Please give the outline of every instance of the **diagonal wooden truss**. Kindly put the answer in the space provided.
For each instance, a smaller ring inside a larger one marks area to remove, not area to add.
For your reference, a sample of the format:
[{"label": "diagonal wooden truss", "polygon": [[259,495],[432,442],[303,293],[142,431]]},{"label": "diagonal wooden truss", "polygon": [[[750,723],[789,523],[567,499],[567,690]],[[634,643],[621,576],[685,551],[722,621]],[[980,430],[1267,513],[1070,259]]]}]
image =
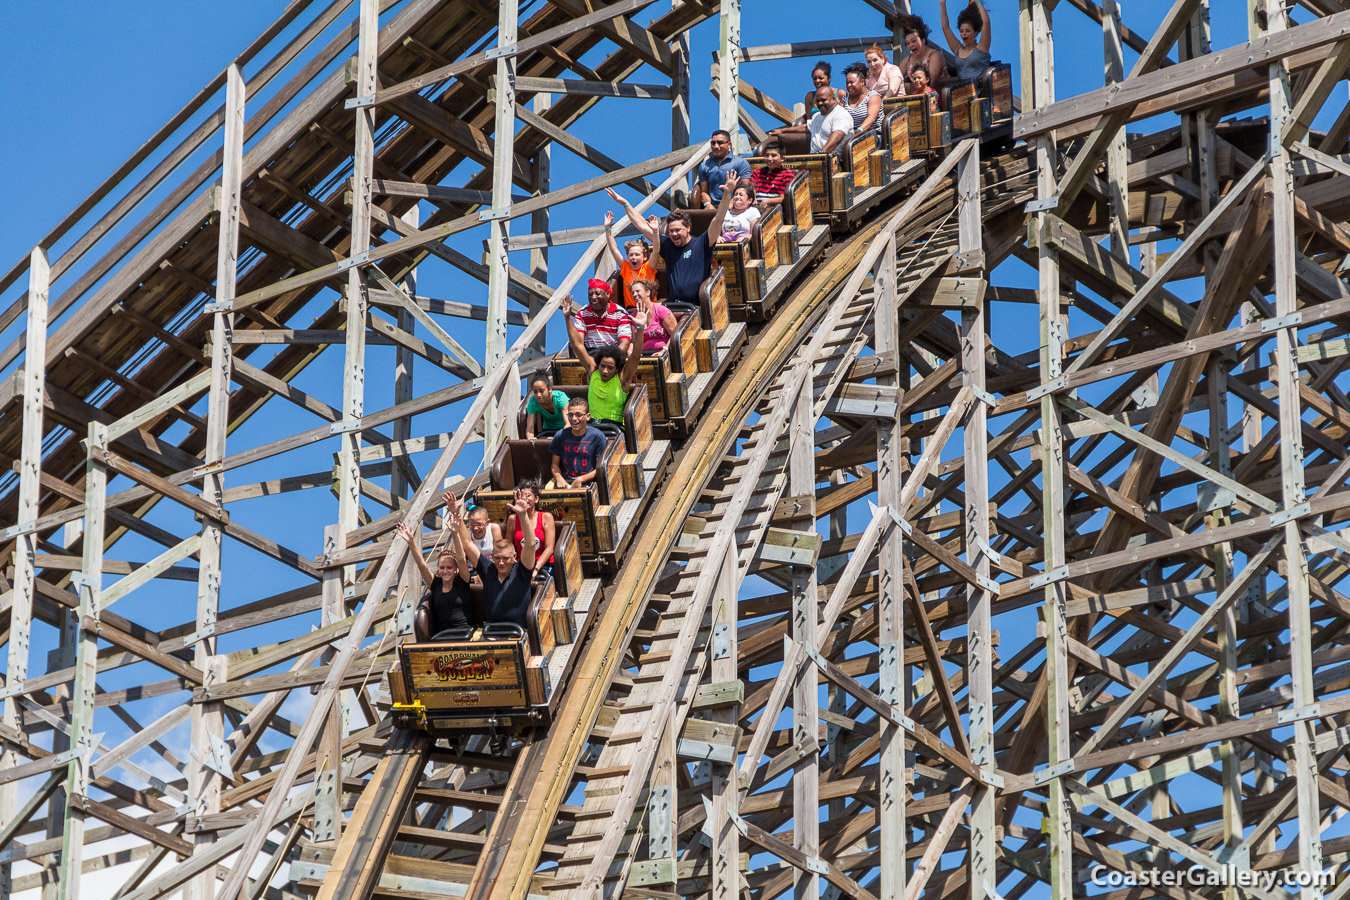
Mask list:
[{"label": "diagonal wooden truss", "polygon": [[[0,485],[0,629],[6,649],[0,733],[0,893],[74,899],[100,878],[120,900],[287,897],[692,896],[1020,897],[1137,896],[1121,879],[1193,867],[1230,880],[1287,871],[1336,875],[1350,858],[1346,813],[1348,539],[1350,288],[1341,276],[1350,252],[1350,107],[1331,100],[1350,60],[1350,14],[1334,4],[1227,6],[1178,0],[1150,36],[1124,26],[1115,3],[1071,2],[1103,27],[1105,86],[1056,103],[1051,2],[1020,5],[1021,105],[1014,148],[959,143],[911,195],[848,237],[795,286],[731,372],[656,498],[622,573],[609,587],[553,730],[530,743],[440,742],[390,729],[381,679],[417,583],[395,523],[437,520],[431,504],[447,474],[480,485],[470,460],[508,433],[521,374],[536,366],[548,316],[601,254],[600,236],[550,228],[550,209],[610,185],[628,185],[652,208],[703,156],[689,145],[689,30],[714,15],[723,19],[716,90],[724,127],[783,106],[741,78],[741,63],[829,52],[849,40],[742,48],[761,11],[734,2],[502,2],[298,3],[0,283],[11,342],[0,354],[0,452],[15,473]],[[671,100],[673,152],[646,162],[589,147],[567,129],[608,96]],[[419,296],[415,277],[443,261],[486,285],[487,304]],[[1288,897],[1279,884],[1201,885],[1153,884],[1160,897]],[[1249,43],[1211,51],[1209,18],[1238,11],[1250,24]],[[553,147],[593,162],[599,174],[572,186],[549,183]],[[337,497],[301,528],[274,511],[319,487]],[[565,277],[548,276],[547,244],[591,242]],[[488,237],[481,263],[446,242],[470,231]],[[175,167],[203,146],[222,151],[180,182]],[[326,360],[344,373],[342,389],[306,378]],[[1303,890],[1340,899],[1347,881],[1328,878]],[[482,354],[463,337],[471,319],[487,324]],[[295,57],[299,74],[253,104]],[[377,370],[395,400],[372,408]],[[1157,116],[1164,130],[1137,134],[1129,123]],[[186,121],[200,126],[181,144],[166,140]],[[338,20],[348,27],[324,47],[316,39]],[[897,8],[870,0],[890,29]],[[507,250],[531,249],[528,273]]]}]

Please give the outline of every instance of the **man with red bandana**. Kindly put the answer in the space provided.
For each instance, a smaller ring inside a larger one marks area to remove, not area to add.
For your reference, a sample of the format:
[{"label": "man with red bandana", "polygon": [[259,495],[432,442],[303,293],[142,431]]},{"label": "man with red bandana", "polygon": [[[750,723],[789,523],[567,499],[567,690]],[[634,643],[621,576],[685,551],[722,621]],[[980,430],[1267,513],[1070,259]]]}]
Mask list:
[{"label": "man with red bandana", "polygon": [[584,335],[584,345],[587,349],[618,345],[626,354],[632,343],[632,327],[628,314],[612,302],[610,285],[605,281],[592,278],[588,284],[588,305],[580,308],[574,315],[575,327]]}]

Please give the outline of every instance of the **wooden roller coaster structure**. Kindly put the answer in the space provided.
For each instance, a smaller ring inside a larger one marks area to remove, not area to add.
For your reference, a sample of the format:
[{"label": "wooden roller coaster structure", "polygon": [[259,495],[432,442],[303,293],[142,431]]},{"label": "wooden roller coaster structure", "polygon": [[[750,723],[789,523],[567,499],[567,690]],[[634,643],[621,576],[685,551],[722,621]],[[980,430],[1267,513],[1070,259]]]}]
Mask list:
[{"label": "wooden roller coaster structure", "polygon": [[[617,572],[594,591],[551,725],[522,739],[395,729],[387,674],[421,588],[397,523],[441,524],[434,500],[447,480],[467,491],[487,484],[480,464],[514,432],[522,376],[542,368],[546,322],[605,249],[599,229],[552,229],[550,210],[616,185],[659,207],[708,151],[689,139],[691,33],[721,19],[713,82],[722,126],[755,139],[794,112],[740,78],[742,65],[897,44],[901,3],[865,0],[878,34],[782,45],[745,45],[740,0],[499,1],[299,1],[0,280],[0,641],[0,898],[427,900],[455,897],[1024,897],[1345,897],[1347,860],[1350,576],[1350,334],[1350,104],[1328,103],[1350,64],[1350,13],[1333,0],[1174,0],[1150,34],[1125,27],[1115,0],[1020,0],[1016,143],[960,139],[913,170],[912,185],[844,222],[733,353],[641,515]],[[672,152],[633,164],[609,157],[568,130],[610,97],[668,100],[672,107]],[[1103,34],[1103,86],[1056,99],[1053,12]],[[442,262],[478,281],[486,303],[419,297],[416,274]],[[600,172],[562,188],[550,183],[551,151],[563,147]],[[549,245],[588,244],[572,270],[550,287]],[[1209,21],[1226,12],[1246,40],[1215,50]],[[321,516],[284,514],[316,487],[336,494]],[[467,232],[486,236],[482,262],[446,243]],[[390,406],[367,410],[376,372],[394,387]],[[482,328],[481,354],[461,342]]]}]

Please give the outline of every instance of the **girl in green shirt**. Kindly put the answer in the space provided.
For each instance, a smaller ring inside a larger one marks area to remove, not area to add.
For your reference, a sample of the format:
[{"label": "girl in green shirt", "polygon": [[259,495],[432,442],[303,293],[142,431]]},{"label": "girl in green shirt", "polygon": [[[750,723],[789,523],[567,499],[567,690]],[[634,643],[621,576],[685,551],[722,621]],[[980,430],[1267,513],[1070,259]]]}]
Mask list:
[{"label": "girl in green shirt", "polygon": [[[574,323],[572,313],[573,300],[569,295],[561,304],[573,356],[585,364],[589,377],[588,401],[593,419],[623,427],[623,407],[633,389],[641,352],[626,353],[617,346],[599,348],[591,352],[584,345],[584,339]],[[649,311],[640,309],[630,313],[635,334],[641,334],[648,323]]]}]

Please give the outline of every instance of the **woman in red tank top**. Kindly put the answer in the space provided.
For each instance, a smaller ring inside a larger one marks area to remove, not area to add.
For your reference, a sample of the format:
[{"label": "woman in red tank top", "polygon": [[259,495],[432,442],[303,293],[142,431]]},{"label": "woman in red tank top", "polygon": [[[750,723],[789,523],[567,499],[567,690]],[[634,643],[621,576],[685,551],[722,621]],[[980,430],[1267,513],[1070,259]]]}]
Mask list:
[{"label": "woman in red tank top", "polygon": [[[556,524],[553,515],[546,511],[540,510],[536,517],[535,535],[537,550],[533,577],[537,578],[542,574],[551,576],[553,563],[553,551],[556,539]],[[542,495],[542,486],[538,480],[530,479],[521,482],[517,487],[518,496],[527,506],[529,511],[535,511]],[[518,517],[514,513],[507,518],[505,533],[510,535],[519,556],[523,541],[523,532]]]}]

